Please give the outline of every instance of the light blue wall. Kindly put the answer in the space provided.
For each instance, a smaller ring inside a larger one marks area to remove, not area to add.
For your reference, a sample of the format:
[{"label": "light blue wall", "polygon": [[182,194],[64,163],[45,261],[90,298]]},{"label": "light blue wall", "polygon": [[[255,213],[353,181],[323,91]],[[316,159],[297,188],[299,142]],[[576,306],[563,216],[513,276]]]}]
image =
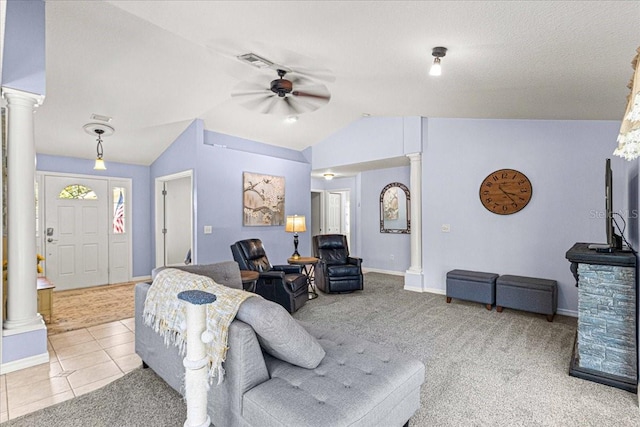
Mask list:
[{"label": "light blue wall", "polygon": [[47,353],[47,329],[40,329],[36,330],[14,335],[2,336],[2,364],[12,362],[38,355],[42,355]]},{"label": "light blue wall", "polygon": [[398,167],[365,172],[361,173],[361,208],[362,212],[360,225],[361,241],[361,256],[365,267],[404,273],[410,267],[410,234],[392,234],[380,232],[380,193],[385,186],[393,182],[399,182],[409,187],[410,167]]},{"label": "light blue wall", "polygon": [[6,11],[4,50],[2,57],[3,64],[2,71],[2,86],[41,95],[45,95],[45,2],[41,0],[7,0]]},{"label": "light blue wall", "polygon": [[37,171],[88,175],[106,177],[128,178],[132,179],[132,225],[131,229],[132,237],[132,257],[133,261],[132,270],[133,277],[145,277],[150,275],[152,264],[149,256],[151,239],[150,237],[151,229],[150,217],[151,201],[149,189],[150,178],[149,167],[145,166],[126,164],[106,161],[107,171],[93,171],[94,160],[38,154],[37,159]]},{"label": "light blue wall", "polygon": [[[299,152],[209,131],[202,130],[202,121],[196,120],[152,166],[152,182],[157,177],[193,168],[195,178],[194,200],[195,212],[195,255],[199,264],[233,259],[229,246],[236,241],[248,238],[260,238],[267,248],[270,261],[274,264],[283,264],[293,252],[293,235],[284,231],[284,226],[260,227],[246,227],[242,225],[243,212],[242,171],[285,177],[285,214],[310,215],[310,176],[311,166]],[[299,252],[310,254],[310,233],[301,233],[299,237]],[[212,234],[204,234],[204,225],[212,225]]]},{"label": "light blue wall", "polygon": [[[604,164],[606,158],[611,157],[614,174],[614,210],[627,210],[627,162],[612,155],[620,123],[612,121],[540,121],[516,120],[428,119],[428,133],[423,156],[423,263],[426,287],[444,292],[446,272],[456,268],[556,279],[559,283],[559,309],[577,310],[577,291],[564,253],[576,242],[602,242],[606,240],[604,220],[595,215],[604,209]],[[533,196],[528,206],[516,214],[506,216],[494,215],[481,205],[478,194],[480,182],[491,172],[503,168],[514,168],[527,175],[533,186]],[[440,226],[445,223],[450,224],[451,233],[442,233]]]},{"label": "light blue wall", "polygon": [[345,127],[312,147],[312,164],[314,170],[323,169],[339,166],[393,158],[420,151],[423,137],[420,118],[412,117],[372,117],[361,119]]},{"label": "light blue wall", "polygon": [[[202,146],[203,138],[203,124],[202,120],[194,120],[176,139],[150,166],[150,178],[148,190],[150,197],[150,215],[148,219],[150,226],[150,232],[149,237],[151,245],[148,255],[150,264],[153,268],[156,262],[156,245],[154,229],[155,225],[155,205],[156,201],[155,188],[155,179],[185,171],[191,170],[193,174],[193,191],[192,198],[194,202],[192,224],[198,216],[198,206],[197,202],[198,186],[198,172],[196,168],[198,161],[198,147]],[[194,230],[193,237],[194,244],[197,248],[197,234]],[[200,262],[194,253],[192,257],[194,263]]]}]

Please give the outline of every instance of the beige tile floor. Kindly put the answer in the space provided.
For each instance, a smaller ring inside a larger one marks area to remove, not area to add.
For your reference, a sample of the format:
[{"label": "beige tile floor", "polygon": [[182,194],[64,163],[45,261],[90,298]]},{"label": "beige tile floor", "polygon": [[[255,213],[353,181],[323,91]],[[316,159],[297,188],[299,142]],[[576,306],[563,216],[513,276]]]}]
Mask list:
[{"label": "beige tile floor", "polygon": [[141,360],[134,352],[134,318],[119,321],[54,335],[48,337],[49,363],[36,366],[0,376],[0,422],[6,421],[100,388],[141,365]]}]

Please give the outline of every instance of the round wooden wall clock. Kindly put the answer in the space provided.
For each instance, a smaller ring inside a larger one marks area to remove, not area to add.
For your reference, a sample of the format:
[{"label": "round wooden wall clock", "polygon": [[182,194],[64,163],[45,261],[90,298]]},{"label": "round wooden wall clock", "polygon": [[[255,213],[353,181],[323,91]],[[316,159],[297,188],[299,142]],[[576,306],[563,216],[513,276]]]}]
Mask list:
[{"label": "round wooden wall clock", "polygon": [[532,185],[527,176],[517,170],[509,169],[501,169],[495,171],[490,174],[483,180],[479,191],[479,195],[481,202],[486,209],[496,214],[507,215],[515,213],[523,209],[530,202],[532,195]]}]

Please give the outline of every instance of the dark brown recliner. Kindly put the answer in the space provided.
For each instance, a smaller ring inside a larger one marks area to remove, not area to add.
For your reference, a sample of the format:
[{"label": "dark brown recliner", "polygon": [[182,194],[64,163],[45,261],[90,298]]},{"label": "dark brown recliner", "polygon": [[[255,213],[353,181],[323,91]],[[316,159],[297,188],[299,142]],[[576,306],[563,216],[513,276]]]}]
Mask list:
[{"label": "dark brown recliner", "polygon": [[329,234],[327,235],[317,235],[312,237],[314,256],[319,259],[315,267],[315,283],[318,288],[324,292],[331,293],[349,292],[363,289],[363,277],[361,268],[362,258],[350,257],[347,243],[346,236],[337,234]]},{"label": "dark brown recliner", "polygon": [[302,272],[302,266],[296,265],[271,265],[266,255],[261,239],[248,239],[234,243],[231,247],[234,260],[238,263],[241,270],[252,270],[261,273],[256,284],[255,292],[265,298],[281,305],[291,313],[295,312],[305,304],[308,299],[308,283],[307,278]]}]

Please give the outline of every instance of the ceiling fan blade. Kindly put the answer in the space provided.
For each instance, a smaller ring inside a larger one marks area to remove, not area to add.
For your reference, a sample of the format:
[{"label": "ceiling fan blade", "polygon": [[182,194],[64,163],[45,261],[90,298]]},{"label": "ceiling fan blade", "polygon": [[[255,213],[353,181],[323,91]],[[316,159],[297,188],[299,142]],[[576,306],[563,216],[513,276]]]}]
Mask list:
[{"label": "ceiling fan blade", "polygon": [[300,114],[300,110],[296,107],[295,102],[292,102],[292,98],[288,97],[286,97],[285,96],[284,101],[287,105],[290,111],[290,113],[296,114]]},{"label": "ceiling fan blade", "polygon": [[252,96],[261,95],[268,95],[273,92],[268,89],[264,89],[262,90],[251,91],[243,92],[232,92],[231,95],[233,97]]},{"label": "ceiling fan blade", "polygon": [[324,81],[330,83],[334,82],[335,78],[329,69],[302,67],[290,65],[290,73],[302,76],[308,79]]},{"label": "ceiling fan blade", "polygon": [[329,101],[332,95],[328,94],[323,94],[307,92],[299,91],[295,90],[290,93],[294,96],[299,97],[303,97],[316,98],[316,99]]},{"label": "ceiling fan blade", "polygon": [[241,102],[238,103],[243,107],[253,111],[261,111],[263,107],[264,103],[274,96],[273,94],[271,95],[267,95],[256,97],[256,98]]},{"label": "ceiling fan blade", "polygon": [[279,100],[279,97],[274,94],[275,95],[271,97],[271,102],[264,108],[263,108],[261,112],[264,114],[268,114],[272,111],[276,104]]}]

